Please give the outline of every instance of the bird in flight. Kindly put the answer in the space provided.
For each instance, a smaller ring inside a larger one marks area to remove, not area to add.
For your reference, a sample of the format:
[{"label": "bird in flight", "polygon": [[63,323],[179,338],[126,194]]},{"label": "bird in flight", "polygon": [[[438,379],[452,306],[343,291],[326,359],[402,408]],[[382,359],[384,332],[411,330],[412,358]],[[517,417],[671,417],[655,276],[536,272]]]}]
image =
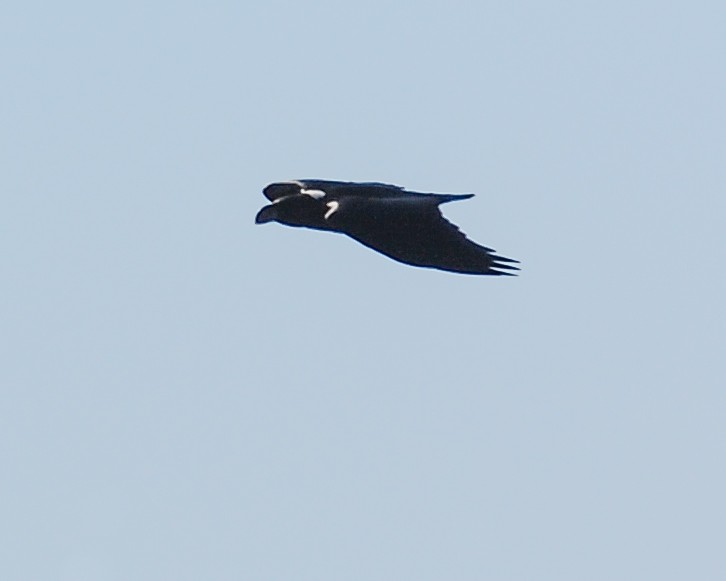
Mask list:
[{"label": "bird in flight", "polygon": [[518,261],[495,254],[495,250],[472,242],[453,224],[444,218],[439,208],[442,203],[471,198],[473,194],[438,194],[410,192],[399,186],[374,182],[362,183],[311,179],[272,183],[264,188],[263,194],[271,202],[258,212],[255,222],[259,224],[274,221],[288,226],[309,228],[343,233],[372,249],[404,264],[467,274],[490,275],[513,275]]}]

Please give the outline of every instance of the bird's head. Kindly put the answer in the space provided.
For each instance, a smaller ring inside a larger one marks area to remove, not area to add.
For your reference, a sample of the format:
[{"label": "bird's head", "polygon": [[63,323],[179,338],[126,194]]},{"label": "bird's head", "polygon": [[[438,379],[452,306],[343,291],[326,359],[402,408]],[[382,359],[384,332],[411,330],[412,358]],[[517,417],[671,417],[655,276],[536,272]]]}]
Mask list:
[{"label": "bird's head", "polygon": [[270,204],[262,208],[254,220],[258,224],[274,221],[290,226],[329,230],[331,227],[325,215],[329,215],[331,202],[327,202],[323,199],[304,194],[294,194],[277,198]]}]

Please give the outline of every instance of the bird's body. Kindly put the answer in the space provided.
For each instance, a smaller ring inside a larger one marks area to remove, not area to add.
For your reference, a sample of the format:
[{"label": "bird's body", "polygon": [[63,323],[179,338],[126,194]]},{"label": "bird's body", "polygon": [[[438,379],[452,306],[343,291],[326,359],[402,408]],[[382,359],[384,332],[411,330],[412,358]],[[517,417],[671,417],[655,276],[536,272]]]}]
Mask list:
[{"label": "bird's body", "polygon": [[456,195],[409,192],[398,186],[374,182],[360,183],[312,179],[273,183],[267,186],[262,193],[273,203],[261,209],[256,218],[257,223],[276,221],[285,225],[340,232],[393,259],[406,264],[468,274],[506,275],[519,268],[511,264],[518,261],[496,255],[492,249],[474,243],[441,215],[439,204],[471,198],[473,194]]}]

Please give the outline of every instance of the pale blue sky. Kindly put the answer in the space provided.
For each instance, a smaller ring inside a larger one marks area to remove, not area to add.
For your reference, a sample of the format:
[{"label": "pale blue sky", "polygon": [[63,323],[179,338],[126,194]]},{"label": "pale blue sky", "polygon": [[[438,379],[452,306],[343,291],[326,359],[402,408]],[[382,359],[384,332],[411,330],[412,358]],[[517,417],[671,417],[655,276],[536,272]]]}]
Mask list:
[{"label": "pale blue sky", "polygon": [[[112,4],[92,2],[15,2],[0,8],[2,210],[0,214],[2,292],[0,578],[10,580],[495,580],[722,580],[726,574],[724,300],[726,149],[726,8],[719,2],[279,2],[145,2]],[[474,199],[445,207],[446,214],[474,239],[524,263],[520,278],[468,277],[408,267],[386,259],[342,236],[252,223],[270,181],[305,177],[392,182],[415,190],[478,194]]]}]

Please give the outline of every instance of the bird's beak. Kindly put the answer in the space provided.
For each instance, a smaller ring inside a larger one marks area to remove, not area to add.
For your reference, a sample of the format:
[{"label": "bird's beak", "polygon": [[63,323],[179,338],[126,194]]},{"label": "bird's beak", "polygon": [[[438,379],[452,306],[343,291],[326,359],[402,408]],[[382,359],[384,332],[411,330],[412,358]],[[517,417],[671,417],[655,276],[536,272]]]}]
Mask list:
[{"label": "bird's beak", "polygon": [[256,216],[255,221],[256,224],[260,224],[269,222],[277,219],[277,209],[273,203],[264,207],[260,210]]}]

